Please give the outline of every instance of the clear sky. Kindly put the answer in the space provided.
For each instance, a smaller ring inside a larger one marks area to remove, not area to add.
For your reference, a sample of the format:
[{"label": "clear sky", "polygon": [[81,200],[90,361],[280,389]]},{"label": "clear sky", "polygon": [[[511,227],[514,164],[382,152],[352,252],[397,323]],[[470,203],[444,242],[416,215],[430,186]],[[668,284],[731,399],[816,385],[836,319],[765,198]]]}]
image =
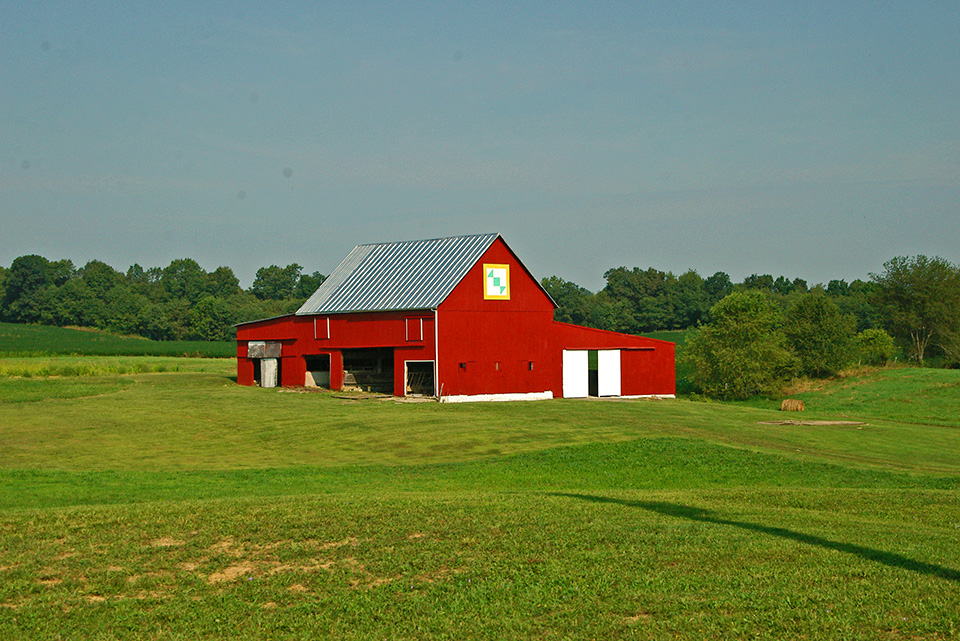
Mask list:
[{"label": "clear sky", "polygon": [[248,287],[258,266],[295,263],[327,274],[357,244],[499,231],[537,277],[557,275],[596,291],[607,268],[619,266],[728,273],[736,281],[756,272],[821,281],[866,278],[892,256],[924,253],[960,263],[960,2],[946,2],[463,2],[33,2],[10,0],[0,3],[0,266],[28,252],[82,263],[98,258],[124,271],[132,263],[163,267],[175,258],[192,257],[208,270],[229,265]]}]

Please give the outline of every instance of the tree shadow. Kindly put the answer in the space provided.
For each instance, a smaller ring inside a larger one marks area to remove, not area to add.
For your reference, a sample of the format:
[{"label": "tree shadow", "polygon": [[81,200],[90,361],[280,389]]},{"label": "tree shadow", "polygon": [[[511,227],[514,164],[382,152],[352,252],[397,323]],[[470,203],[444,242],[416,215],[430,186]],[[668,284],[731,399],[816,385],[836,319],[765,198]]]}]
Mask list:
[{"label": "tree shadow", "polygon": [[867,560],[918,573],[937,577],[960,583],[960,571],[946,567],[916,560],[893,553],[848,543],[840,542],[783,528],[722,518],[709,510],[661,501],[633,501],[585,494],[556,492],[551,495],[573,498],[596,503],[607,503],[637,508],[669,516],[695,521],[737,527],[745,530],[767,534],[807,544],[851,554]]}]

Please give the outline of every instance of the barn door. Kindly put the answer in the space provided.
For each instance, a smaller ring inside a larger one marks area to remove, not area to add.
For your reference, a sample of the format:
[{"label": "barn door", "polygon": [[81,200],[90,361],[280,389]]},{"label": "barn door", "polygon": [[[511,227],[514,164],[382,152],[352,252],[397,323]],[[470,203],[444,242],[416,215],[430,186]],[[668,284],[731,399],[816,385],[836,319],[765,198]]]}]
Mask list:
[{"label": "barn door", "polygon": [[584,398],[588,396],[589,392],[588,359],[588,351],[563,350],[563,398]]},{"label": "barn door", "polygon": [[621,396],[621,355],[619,350],[600,350],[598,353],[598,395],[602,397],[605,396]]}]

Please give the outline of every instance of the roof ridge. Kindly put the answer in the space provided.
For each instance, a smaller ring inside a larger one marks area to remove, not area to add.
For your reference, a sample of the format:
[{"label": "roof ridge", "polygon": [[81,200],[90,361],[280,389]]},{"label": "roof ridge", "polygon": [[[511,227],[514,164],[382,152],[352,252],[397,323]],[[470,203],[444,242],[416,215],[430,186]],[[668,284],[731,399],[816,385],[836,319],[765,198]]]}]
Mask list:
[{"label": "roof ridge", "polygon": [[400,241],[357,245],[297,311],[296,315],[304,315],[409,309],[433,309],[439,306],[483,254],[501,235],[497,233],[465,235],[422,240]]},{"label": "roof ridge", "polygon": [[412,239],[397,241],[389,241],[373,243],[365,243],[356,245],[355,248],[360,247],[396,245],[410,243],[422,243],[458,239],[489,237],[497,237],[502,236],[496,232],[490,233],[468,234],[422,239]]}]

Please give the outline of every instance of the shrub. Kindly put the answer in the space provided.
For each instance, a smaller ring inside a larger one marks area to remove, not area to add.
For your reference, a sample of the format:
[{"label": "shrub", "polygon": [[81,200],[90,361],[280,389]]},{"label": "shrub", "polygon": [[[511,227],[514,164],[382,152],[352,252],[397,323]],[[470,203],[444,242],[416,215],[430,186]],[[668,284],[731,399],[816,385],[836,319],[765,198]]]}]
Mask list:
[{"label": "shrub", "polygon": [[858,358],[861,362],[873,365],[883,365],[893,358],[895,351],[894,339],[885,331],[881,329],[866,329],[858,334],[855,339],[855,347]]},{"label": "shrub", "polygon": [[795,369],[795,359],[787,346],[779,311],[764,294],[758,291],[733,292],[710,309],[711,322],[698,328],[688,340],[681,358],[682,363],[691,367],[693,385],[708,396],[727,399],[741,399],[757,393],[773,393],[778,383],[790,377]]}]

